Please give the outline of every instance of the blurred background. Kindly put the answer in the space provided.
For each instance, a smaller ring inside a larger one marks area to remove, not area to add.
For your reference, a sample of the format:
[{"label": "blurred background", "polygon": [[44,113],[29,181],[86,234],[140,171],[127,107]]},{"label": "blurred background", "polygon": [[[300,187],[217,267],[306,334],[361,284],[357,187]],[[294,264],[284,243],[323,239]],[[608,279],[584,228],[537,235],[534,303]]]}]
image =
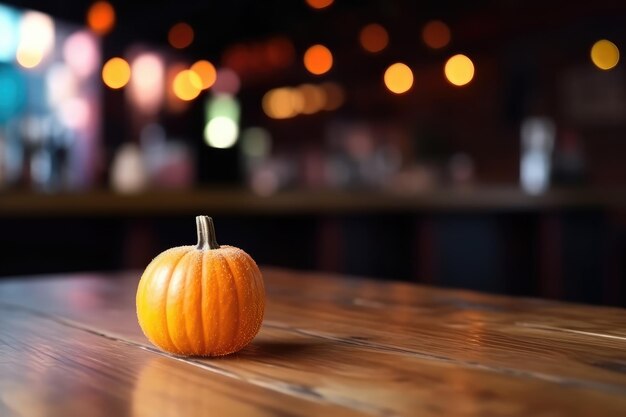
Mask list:
[{"label": "blurred background", "polygon": [[219,241],[244,248],[261,264],[351,274],[516,295],[535,296],[603,304],[626,305],[626,74],[619,55],[626,47],[626,3],[622,1],[498,1],[322,0],[138,1],[0,0],[0,276],[142,268],[159,252],[171,246],[195,243],[195,214],[213,215]]}]

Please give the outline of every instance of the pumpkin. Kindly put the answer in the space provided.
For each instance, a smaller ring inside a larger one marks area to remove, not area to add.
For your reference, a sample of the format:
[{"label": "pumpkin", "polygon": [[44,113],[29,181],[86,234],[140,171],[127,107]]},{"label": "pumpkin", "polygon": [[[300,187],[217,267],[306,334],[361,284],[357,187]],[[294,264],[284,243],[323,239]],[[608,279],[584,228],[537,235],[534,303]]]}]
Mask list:
[{"label": "pumpkin", "polygon": [[264,284],[260,270],[253,259],[244,251],[235,247],[217,244],[213,220],[207,216],[197,216],[198,245],[194,246],[184,246],[168,249],[160,254],[148,265],[139,282],[136,298],[137,314],[140,326],[147,338],[155,345],[165,351],[180,355],[220,356],[235,352],[246,346],[258,333],[263,319],[265,300]]}]

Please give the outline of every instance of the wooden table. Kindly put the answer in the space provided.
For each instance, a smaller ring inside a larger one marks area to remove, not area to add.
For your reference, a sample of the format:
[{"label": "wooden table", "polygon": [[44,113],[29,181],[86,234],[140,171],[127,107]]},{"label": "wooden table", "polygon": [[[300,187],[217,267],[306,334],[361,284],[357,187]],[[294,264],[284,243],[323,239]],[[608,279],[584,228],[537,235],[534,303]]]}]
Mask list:
[{"label": "wooden table", "polygon": [[180,358],[162,353],[149,344],[136,324],[134,300],[139,272],[101,275],[74,275],[0,281],[0,416],[92,417],[103,416],[466,416],[626,416],[626,311],[529,299],[518,299],[401,284],[263,268],[268,294],[265,323],[257,339],[241,353],[218,359]]}]

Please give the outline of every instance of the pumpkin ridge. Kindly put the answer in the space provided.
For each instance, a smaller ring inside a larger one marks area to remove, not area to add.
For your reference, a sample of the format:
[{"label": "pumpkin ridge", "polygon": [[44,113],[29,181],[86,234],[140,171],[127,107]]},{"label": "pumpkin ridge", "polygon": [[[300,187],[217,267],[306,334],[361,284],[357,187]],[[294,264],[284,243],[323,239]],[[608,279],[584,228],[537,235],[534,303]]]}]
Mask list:
[{"label": "pumpkin ridge", "polygon": [[243,316],[241,313],[241,303],[239,295],[238,284],[234,271],[228,257],[220,254],[221,258],[223,259],[227,266],[228,271],[230,274],[233,285],[233,289],[235,294],[235,298],[237,301],[237,317],[235,330],[233,333],[234,336],[233,345],[239,345],[238,335],[241,325],[240,321]]},{"label": "pumpkin ridge", "polygon": [[[265,296],[265,289],[261,279],[260,278],[260,270],[253,259],[245,252],[241,250],[242,256],[245,260],[253,273],[253,279],[255,291],[255,296],[261,293]],[[261,302],[257,301],[255,304],[256,309],[255,314],[255,318],[260,319],[254,330],[254,334],[257,334],[262,324],[262,320],[264,313],[264,299],[262,300],[263,305],[261,306]],[[259,288],[259,281],[261,281],[261,288]]]},{"label": "pumpkin ridge", "polygon": [[212,254],[213,262],[211,263],[214,271],[211,278],[215,283],[215,287],[214,289],[215,293],[212,298],[214,308],[215,338],[214,347],[215,345],[214,352],[220,352],[220,334],[222,327],[220,321],[220,281],[221,281],[216,267],[217,262],[215,262],[216,255]]},{"label": "pumpkin ridge", "polygon": [[[142,305],[144,304],[145,294],[149,289],[150,285],[153,285],[154,279],[154,275],[159,268],[166,259],[165,257],[156,256],[150,264],[148,269],[144,272],[140,281],[140,285],[143,291],[142,296]],[[144,334],[149,340],[158,345],[157,340],[155,337],[144,330],[143,326],[141,326]],[[169,335],[168,334],[166,338],[169,339]],[[143,281],[145,276],[145,282]],[[139,314],[139,308],[138,310],[138,316]]]},{"label": "pumpkin ridge", "polygon": [[170,333],[168,316],[169,302],[169,293],[172,282],[172,277],[179,265],[182,260],[189,252],[184,252],[180,258],[175,262],[168,276],[168,280],[164,296],[165,298],[165,306],[164,310],[165,320],[165,333],[170,343],[178,352],[182,352],[182,349],[179,348],[174,341]]},{"label": "pumpkin ridge", "polygon": [[[188,295],[188,288],[189,288],[188,284],[190,273],[190,269],[189,265],[185,270],[185,276],[183,282],[182,312],[186,312],[186,307]],[[194,344],[189,334],[188,324],[189,320],[185,315],[184,317],[184,333],[186,337],[189,350],[194,350]],[[192,249],[183,256],[192,255],[194,253]],[[191,260],[193,262],[195,258]]]},{"label": "pumpkin ridge", "polygon": [[200,314],[202,334],[202,351],[205,352],[208,345],[206,339],[205,316],[204,302],[205,284],[205,268],[207,252],[202,250],[201,257],[201,265],[200,288],[201,293],[200,296]]}]

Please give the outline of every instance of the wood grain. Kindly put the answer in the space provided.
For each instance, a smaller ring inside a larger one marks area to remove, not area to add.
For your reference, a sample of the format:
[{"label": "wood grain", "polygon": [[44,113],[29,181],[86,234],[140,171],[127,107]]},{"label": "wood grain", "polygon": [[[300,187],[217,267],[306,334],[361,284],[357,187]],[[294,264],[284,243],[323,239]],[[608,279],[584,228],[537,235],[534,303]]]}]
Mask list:
[{"label": "wood grain", "polygon": [[[176,358],[158,352],[146,341],[135,321],[134,294],[140,273],[112,275],[85,275],[0,283],[1,344],[7,336],[19,341],[23,347],[2,354],[0,380],[6,381],[5,373],[15,375],[38,366],[37,361],[24,361],[27,350],[63,346],[57,357],[64,367],[62,358],[102,357],[125,376],[139,381],[131,396],[123,397],[127,408],[116,415],[205,415],[186,404],[204,404],[205,396],[223,406],[220,415],[264,415],[270,412],[287,415],[310,415],[325,412],[332,415],[433,416],[623,415],[626,408],[626,312],[620,309],[600,308],[527,299],[516,299],[465,292],[263,268],[268,290],[267,316],[261,332],[252,345],[236,355],[218,359]],[[99,381],[100,392],[89,394],[105,403],[119,393],[113,385],[120,381]],[[57,390],[55,395],[35,396],[45,404],[63,395]],[[260,395],[255,402],[237,394],[249,390]],[[45,415],[62,415],[61,410],[74,405],[66,404]],[[224,389],[215,394],[213,384],[217,377]],[[73,344],[69,341],[89,337],[89,343]],[[49,380],[64,379],[61,371]],[[18,379],[17,387],[29,383]]]}]

